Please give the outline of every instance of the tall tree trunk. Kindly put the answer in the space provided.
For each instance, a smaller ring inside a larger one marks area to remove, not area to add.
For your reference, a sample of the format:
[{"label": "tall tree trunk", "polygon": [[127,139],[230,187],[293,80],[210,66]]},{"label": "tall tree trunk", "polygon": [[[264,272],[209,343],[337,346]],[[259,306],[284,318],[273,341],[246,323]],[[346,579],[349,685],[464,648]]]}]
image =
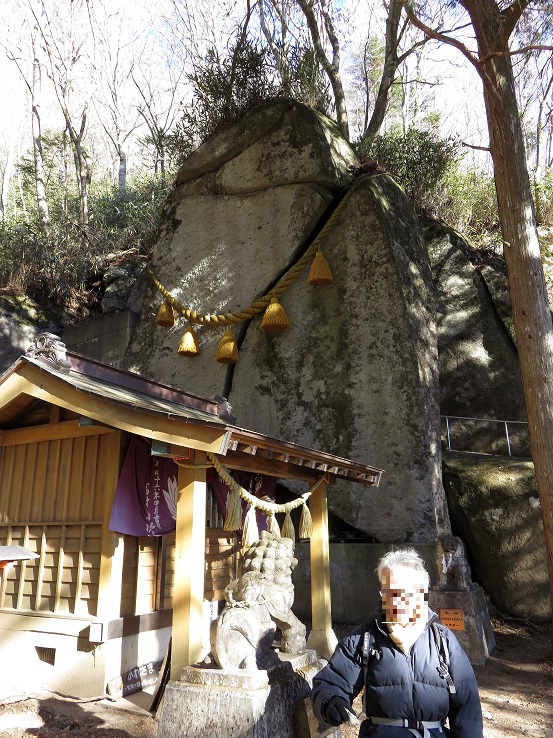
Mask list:
[{"label": "tall tree trunk", "polygon": [[14,170],[15,155],[13,146],[10,146],[8,151],[7,158],[2,177],[2,185],[0,199],[0,218],[5,218],[8,206],[9,189],[12,175]]},{"label": "tall tree trunk", "polygon": [[37,103],[32,103],[32,120],[33,150],[35,169],[35,180],[39,222],[42,229],[47,235],[50,225],[49,210],[46,196],[45,183],[44,167],[42,151],[41,124]]},{"label": "tall tree trunk", "polygon": [[164,182],[166,178],[166,164],[165,160],[166,156],[164,146],[160,146],[158,154],[160,170],[161,178]]},{"label": "tall tree trunk", "polygon": [[126,184],[127,162],[127,157],[122,145],[118,145],[118,152],[119,163],[118,172],[118,185],[120,194],[124,194],[126,191]]},{"label": "tall tree trunk", "polygon": [[536,124],[535,139],[535,160],[532,175],[532,179],[536,217],[539,224],[543,218],[543,211],[542,194],[540,188],[540,181],[543,176],[544,169],[543,162],[544,157],[543,150],[543,129],[545,128],[544,115],[546,100],[553,86],[553,75],[543,90],[541,98],[538,105],[538,112]]},{"label": "tall tree trunk", "polygon": [[363,138],[369,145],[378,134],[382,125],[388,105],[388,101],[391,87],[394,81],[399,62],[397,51],[400,20],[403,6],[401,0],[391,0],[386,21],[386,33],[384,66],[376,99],[372,114]]},{"label": "tall tree trunk", "polygon": [[344,138],[349,141],[349,127],[345,95],[340,74],[340,51],[338,39],[329,12],[322,1],[321,8],[326,32],[332,47],[332,57],[331,61],[326,55],[314,10],[314,0],[296,0],[305,16],[317,57],[326,73],[333,91],[337,122]]},{"label": "tall tree trunk", "polygon": [[88,197],[88,181],[89,177],[82,147],[79,139],[73,141],[73,148],[75,167],[79,190],[80,212],[80,224],[85,230],[88,225],[89,220]]},{"label": "tall tree trunk", "polygon": [[463,3],[471,16],[479,47],[485,101],[499,212],[513,313],[513,319],[528,417],[531,451],[534,463],[542,515],[550,580],[551,603],[553,608],[553,327],[539,245],[530,183],[510,57],[507,53],[509,32],[495,2],[488,0],[471,0]]}]

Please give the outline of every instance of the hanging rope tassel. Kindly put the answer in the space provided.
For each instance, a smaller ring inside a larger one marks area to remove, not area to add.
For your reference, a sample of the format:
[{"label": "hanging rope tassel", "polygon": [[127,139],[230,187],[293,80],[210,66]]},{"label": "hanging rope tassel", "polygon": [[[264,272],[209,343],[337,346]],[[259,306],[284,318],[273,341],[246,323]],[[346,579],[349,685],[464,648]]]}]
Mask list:
[{"label": "hanging rope tassel", "polygon": [[267,531],[276,535],[281,536],[279,525],[274,514],[270,513],[267,518]]},{"label": "hanging rope tassel", "polygon": [[200,351],[197,338],[191,325],[189,325],[182,337],[178,349],[178,354],[185,356],[193,356],[198,355]]},{"label": "hanging rope tassel", "polygon": [[242,505],[240,496],[235,489],[231,489],[227,498],[227,509],[224,524],[224,531],[232,531],[239,530],[242,526]]},{"label": "hanging rope tassel", "polygon": [[245,550],[255,543],[259,538],[259,534],[257,522],[256,509],[254,505],[250,505],[244,521],[242,540],[242,548]]},{"label": "hanging rope tassel", "polygon": [[270,304],[267,307],[261,322],[261,329],[268,333],[279,333],[288,329],[291,325],[284,309],[280,304],[278,298],[273,297]]},{"label": "hanging rope tassel", "polygon": [[281,531],[281,537],[288,538],[295,542],[295,531],[293,523],[289,512],[286,512],[285,519]]},{"label": "hanging rope tassel", "polygon": [[312,518],[308,506],[304,501],[300,520],[299,535],[300,539],[305,539],[311,537],[313,531]]},{"label": "hanging rope tassel", "polygon": [[173,327],[175,324],[175,313],[173,308],[169,301],[165,300],[160,306],[157,313],[156,318],[156,324],[163,327]]},{"label": "hanging rope tassel", "polygon": [[316,287],[321,286],[325,286],[333,284],[334,280],[329,265],[320,248],[316,252],[309,274],[308,279],[309,284]]},{"label": "hanging rope tassel", "polygon": [[216,354],[216,361],[223,364],[234,364],[238,362],[239,358],[237,344],[231,331],[227,330],[220,342]]}]

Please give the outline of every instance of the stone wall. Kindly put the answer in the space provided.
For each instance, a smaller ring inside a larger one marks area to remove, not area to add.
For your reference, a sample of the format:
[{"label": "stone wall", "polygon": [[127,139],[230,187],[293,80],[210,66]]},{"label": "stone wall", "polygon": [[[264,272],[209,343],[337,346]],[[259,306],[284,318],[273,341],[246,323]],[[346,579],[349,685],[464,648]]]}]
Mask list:
[{"label": "stone wall", "polygon": [[[362,623],[373,615],[380,598],[379,592],[380,586],[375,571],[378,561],[392,546],[385,544],[330,542],[331,589],[332,617],[334,623],[349,623],[353,625]],[[300,619],[311,620],[311,584],[309,542],[302,542],[296,545],[294,554],[299,562],[293,572],[292,577],[295,588],[293,611]],[[414,544],[413,546],[424,559],[431,577],[431,584],[436,584],[438,575],[435,546],[428,544]]]}]

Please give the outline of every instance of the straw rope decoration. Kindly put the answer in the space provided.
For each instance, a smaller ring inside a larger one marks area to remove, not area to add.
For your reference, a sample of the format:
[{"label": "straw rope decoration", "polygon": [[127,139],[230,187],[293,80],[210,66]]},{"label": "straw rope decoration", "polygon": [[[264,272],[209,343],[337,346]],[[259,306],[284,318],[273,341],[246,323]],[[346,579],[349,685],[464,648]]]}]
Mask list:
[{"label": "straw rope decoration", "polygon": [[[311,259],[315,256],[307,282],[314,286],[321,286],[331,284],[333,280],[328,264],[321,251],[321,244],[333,228],[349,199],[360,183],[370,175],[366,175],[356,179],[333,211],[328,220],[304,254],[279,282],[276,286],[248,307],[236,312],[221,314],[202,314],[184,305],[169,292],[149,268],[147,271],[155,286],[164,298],[164,303],[160,306],[156,319],[159,326],[172,327],[178,318],[183,317],[188,324],[178,350],[178,354],[192,356],[197,355],[200,350],[193,329],[193,324],[211,327],[226,327],[248,320],[265,311],[261,327],[267,333],[277,333],[285,330],[291,325],[278,299],[292,286]],[[216,359],[222,363],[235,363],[238,359],[238,352],[231,332],[227,330],[218,349]]]},{"label": "straw rope decoration", "polygon": [[[214,454],[206,451],[206,455],[210,460],[218,474],[231,490],[228,501],[224,529],[228,531],[239,530],[242,526],[242,507],[240,498],[244,500],[250,505],[244,522],[243,539],[242,546],[247,547],[259,538],[255,513],[257,509],[267,516],[267,531],[295,540],[295,532],[290,515],[291,511],[303,505],[300,521],[299,532],[300,538],[309,538],[312,534],[312,521],[307,502],[309,498],[325,480],[325,474],[311,486],[308,491],[295,500],[283,504],[279,504],[255,497],[236,482],[231,476],[228,470],[222,465]],[[281,532],[276,518],[276,514],[285,514],[285,520]]]}]

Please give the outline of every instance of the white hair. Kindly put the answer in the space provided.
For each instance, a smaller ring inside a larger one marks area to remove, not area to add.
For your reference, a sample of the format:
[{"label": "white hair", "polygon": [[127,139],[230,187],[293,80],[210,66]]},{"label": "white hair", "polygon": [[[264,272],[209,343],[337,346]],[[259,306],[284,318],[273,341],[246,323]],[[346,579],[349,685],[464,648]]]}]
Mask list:
[{"label": "white hair", "polygon": [[419,574],[424,581],[427,588],[429,584],[429,576],[424,561],[414,548],[408,548],[406,549],[391,551],[385,554],[379,561],[376,570],[380,583],[382,583],[382,575],[385,570],[393,571],[399,568],[410,569]]}]

